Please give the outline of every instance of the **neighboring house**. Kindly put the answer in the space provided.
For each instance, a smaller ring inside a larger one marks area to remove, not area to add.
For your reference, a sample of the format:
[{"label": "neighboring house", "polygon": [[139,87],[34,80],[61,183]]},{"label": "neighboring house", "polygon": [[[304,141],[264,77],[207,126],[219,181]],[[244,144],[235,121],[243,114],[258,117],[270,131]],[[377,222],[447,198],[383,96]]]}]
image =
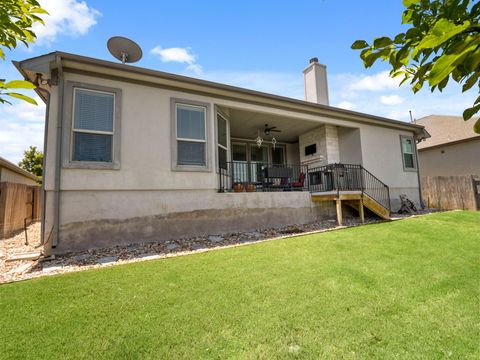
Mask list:
[{"label": "neighboring house", "polygon": [[420,170],[421,176],[447,176],[470,175],[480,175],[480,134],[473,132],[473,125],[477,119],[471,119],[465,122],[461,116],[453,116],[431,115],[415,121],[416,123],[425,127],[431,137],[418,143],[418,151]]},{"label": "neighboring house", "polygon": [[28,172],[11,162],[1,157],[0,158],[0,182],[6,182],[22,184],[27,185],[38,185],[38,177]]},{"label": "neighboring house", "polygon": [[40,213],[40,197],[39,178],[19,167],[13,163],[1,157],[0,158],[0,241],[13,235],[17,232],[24,229],[25,224],[38,220]]},{"label": "neighboring house", "polygon": [[37,92],[47,103],[46,139],[45,144],[46,167],[44,173],[45,200],[44,241],[58,252],[143,241],[159,241],[196,234],[240,231],[313,221],[319,217],[331,217],[342,208],[342,201],[348,202],[362,214],[364,205],[381,216],[388,217],[390,208],[399,209],[399,194],[406,194],[418,204],[419,192],[415,142],[426,136],[422,126],[336,108],[329,106],[325,67],[314,58],[304,72],[306,101],[299,100],[157,71],[60,52],[52,53],[14,63],[24,76],[38,85]]}]

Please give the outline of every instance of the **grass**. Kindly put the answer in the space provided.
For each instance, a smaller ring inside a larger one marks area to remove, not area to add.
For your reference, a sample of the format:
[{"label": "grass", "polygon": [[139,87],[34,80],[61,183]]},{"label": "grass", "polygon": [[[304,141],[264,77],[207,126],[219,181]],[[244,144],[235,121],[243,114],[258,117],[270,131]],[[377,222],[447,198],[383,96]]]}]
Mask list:
[{"label": "grass", "polygon": [[480,250],[480,212],[450,212],[388,223],[384,223],[187,256],[43,278],[0,286],[0,358],[37,359],[140,359],[213,358],[266,359],[273,358],[372,359],[479,358],[480,326],[479,278]]}]

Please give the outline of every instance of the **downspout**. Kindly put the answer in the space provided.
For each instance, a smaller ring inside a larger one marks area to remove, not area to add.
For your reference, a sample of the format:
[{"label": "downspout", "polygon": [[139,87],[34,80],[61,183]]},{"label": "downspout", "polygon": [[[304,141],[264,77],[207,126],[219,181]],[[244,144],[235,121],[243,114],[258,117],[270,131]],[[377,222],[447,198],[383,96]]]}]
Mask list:
[{"label": "downspout", "polygon": [[45,89],[41,88],[37,86],[37,90],[45,93],[47,101],[46,102],[45,122],[44,131],[44,139],[43,154],[44,154],[42,167],[43,166],[42,178],[41,191],[41,203],[42,207],[41,216],[41,240],[39,246],[45,245],[45,223],[46,201],[45,179],[46,159],[47,150],[48,128],[48,123],[50,108],[50,99],[51,95],[49,91]]},{"label": "downspout", "polygon": [[63,138],[62,134],[63,114],[64,81],[64,75],[60,55],[57,55],[55,59],[58,73],[58,104],[56,134],[56,147],[55,168],[54,191],[54,223],[53,227],[55,235],[52,244],[52,248],[58,247],[60,230],[59,229],[60,205],[61,166],[62,158],[61,153]]},{"label": "downspout", "polygon": [[417,171],[418,186],[420,206],[423,210],[425,207],[423,200],[421,186],[421,180],[419,164],[418,157],[419,159],[418,154],[417,143],[422,140],[417,140],[416,137],[415,138],[416,141],[414,142],[415,148],[415,159]]}]

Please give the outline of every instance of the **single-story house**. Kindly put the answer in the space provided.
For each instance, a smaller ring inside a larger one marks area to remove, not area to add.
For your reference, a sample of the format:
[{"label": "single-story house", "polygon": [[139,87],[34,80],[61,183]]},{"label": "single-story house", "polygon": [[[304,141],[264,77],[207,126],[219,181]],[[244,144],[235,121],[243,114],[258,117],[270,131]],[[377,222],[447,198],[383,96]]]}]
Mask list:
[{"label": "single-story house", "polygon": [[416,121],[416,123],[425,127],[431,137],[422,141],[418,145],[418,151],[420,170],[421,176],[446,176],[475,175],[480,176],[480,134],[473,132],[473,126],[476,120],[473,118],[465,122],[462,116],[429,115]]},{"label": "single-story house", "polygon": [[37,176],[21,168],[13,163],[2,157],[0,157],[0,182],[5,182],[36,186],[34,185],[38,185],[38,180]]},{"label": "single-story house", "polygon": [[38,85],[37,92],[47,104],[45,146],[46,163],[43,182],[45,193],[43,236],[47,247],[58,253],[79,249],[144,241],[159,241],[203,233],[219,233],[310,222],[320,217],[341,217],[342,206],[349,204],[363,216],[364,206],[380,216],[387,217],[399,207],[399,194],[405,194],[418,204],[420,195],[416,158],[416,142],[426,136],[422,126],[328,106],[327,68],[314,58],[304,71],[305,101],[133,66],[61,52],[52,53],[14,63],[23,76]]}]

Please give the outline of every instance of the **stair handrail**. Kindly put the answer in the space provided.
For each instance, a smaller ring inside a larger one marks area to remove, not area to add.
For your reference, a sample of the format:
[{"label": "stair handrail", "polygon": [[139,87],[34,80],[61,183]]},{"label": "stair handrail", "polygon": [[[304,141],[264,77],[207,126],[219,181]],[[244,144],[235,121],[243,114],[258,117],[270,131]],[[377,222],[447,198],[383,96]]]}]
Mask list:
[{"label": "stair handrail", "polygon": [[[350,174],[354,174],[353,170],[360,170],[360,187],[358,183],[354,184],[347,184],[347,190],[361,190],[362,194],[366,194],[374,201],[391,212],[390,196],[389,191],[389,186],[383,182],[360,164],[353,164],[333,163],[312,168],[308,167],[308,187],[310,192],[319,192],[336,191],[338,196],[340,189],[340,169],[346,173],[350,170]],[[315,176],[324,180],[327,184],[312,184],[312,180]],[[366,175],[375,183],[372,187],[367,186],[365,179]],[[328,177],[319,174],[332,173],[332,176]],[[379,191],[373,191],[373,189],[382,189]]]}]

